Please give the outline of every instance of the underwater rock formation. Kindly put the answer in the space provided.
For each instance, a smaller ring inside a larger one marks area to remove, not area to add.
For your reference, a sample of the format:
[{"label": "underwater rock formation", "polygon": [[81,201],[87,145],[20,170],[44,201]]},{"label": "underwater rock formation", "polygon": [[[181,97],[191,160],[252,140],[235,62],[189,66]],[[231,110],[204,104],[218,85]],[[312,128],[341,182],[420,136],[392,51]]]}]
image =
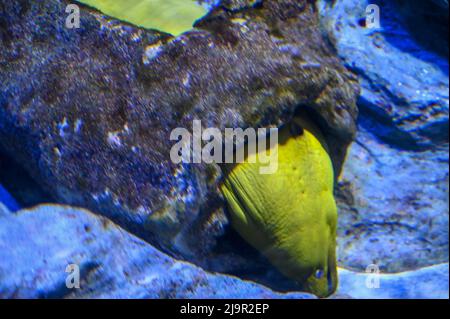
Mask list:
[{"label": "underwater rock formation", "polygon": [[[208,273],[191,264],[173,259],[104,218],[93,214],[88,211],[67,206],[49,205],[42,205],[30,210],[22,210],[15,214],[9,213],[0,203],[0,298],[213,298],[284,298],[309,299],[315,296],[306,293],[292,292],[283,294],[274,292],[263,286],[229,276]],[[409,272],[394,274],[380,274],[379,281],[380,289],[369,289],[366,284],[373,281],[368,274],[339,269],[340,283],[335,298],[448,298],[448,263]],[[66,268],[70,265],[78,265],[80,272],[80,288],[67,289],[66,280],[73,284],[73,268]]]},{"label": "underwater rock formation", "polygon": [[203,127],[240,127],[277,126],[290,119],[296,108],[308,109],[323,130],[336,171],[340,171],[347,147],[354,137],[357,112],[355,102],[358,89],[356,78],[343,67],[326,34],[321,31],[313,1],[267,0],[254,7],[255,1],[231,1],[230,5],[239,4],[240,9],[219,6],[197,23],[194,29],[176,38],[116,21],[82,6],[80,29],[66,29],[66,1],[46,0],[0,1],[0,46],[0,147],[13,157],[51,194],[60,202],[86,207],[109,218],[120,225],[165,250],[216,270],[233,269],[235,258],[225,258],[211,266],[211,252],[216,246],[216,239],[223,234],[227,221],[217,187],[220,171],[213,165],[175,165],[170,161],[169,152],[173,142],[169,138],[171,130],[177,127],[191,128],[193,119],[202,120]]},{"label": "underwater rock formation", "polygon": [[336,295],[337,299],[346,297],[360,299],[449,299],[449,263],[443,264],[421,268],[413,271],[391,274],[380,274],[376,276],[372,274],[362,273],[358,273],[343,269],[339,269],[340,284]]},{"label": "underwater rock formation", "polygon": [[429,1],[417,0],[411,0],[407,1],[401,0],[394,0],[395,8],[400,14],[402,27],[407,29],[413,38],[423,49],[436,52],[448,59],[449,55],[449,4],[447,0],[433,0]]},{"label": "underwater rock formation", "polygon": [[[349,68],[359,75],[362,89],[361,96],[358,103],[362,115],[366,114],[373,119],[373,134],[403,149],[422,149],[432,147],[436,144],[448,142],[449,93],[448,56],[430,50],[434,47],[419,41],[405,21],[411,15],[417,30],[424,33],[429,42],[439,34],[440,48],[448,47],[448,18],[439,24],[447,30],[442,34],[432,29],[433,19],[425,20],[419,17],[423,12],[424,3],[428,3],[428,9],[432,8],[429,1],[414,1],[417,5],[412,4],[413,1],[402,1],[402,5],[392,1],[375,1],[343,0],[334,2],[321,0],[319,6],[323,26],[334,36],[338,53]],[[366,7],[374,2],[380,9],[380,28],[370,28],[366,27]]]},{"label": "underwater rock formation", "polygon": [[[432,24],[444,24],[448,34],[448,20],[435,19],[427,24],[422,17],[431,11],[444,17],[443,11],[426,1],[364,1],[342,0],[338,1],[320,1],[320,10],[323,26],[334,35],[338,52],[348,67],[359,75],[362,91],[358,104],[360,111],[358,136],[349,153],[337,194],[339,210],[338,245],[338,256],[340,265],[361,271],[371,264],[377,264],[383,272],[401,272],[448,261],[448,240],[449,222],[448,199],[448,170],[449,156],[448,137],[449,95],[448,60],[438,51],[433,51],[433,43],[423,43],[415,33],[417,29],[426,34],[429,42],[433,42],[435,37],[440,37],[442,47],[448,37],[436,31]],[[381,28],[369,29],[365,23],[365,9],[370,2],[379,5]],[[416,29],[410,29],[405,21],[415,16]]]},{"label": "underwater rock formation", "polygon": [[[208,273],[191,264],[175,260],[159,251],[147,243],[128,233],[105,218],[97,216],[85,210],[55,205],[43,205],[30,210],[23,210],[16,214],[2,215],[0,203],[0,298],[189,298],[314,298],[314,296],[304,293],[279,294],[255,283],[243,281],[234,277]],[[66,268],[70,265],[77,265],[80,271],[80,283],[79,288],[68,289],[66,285],[67,277],[69,283],[75,284],[73,268]]]},{"label": "underwater rock formation", "polygon": [[263,0],[225,0],[219,1],[221,0],[216,0],[216,3],[220,3],[221,6],[226,9],[230,11],[236,11],[249,8],[249,7],[261,4]]},{"label": "underwater rock formation", "polygon": [[[336,173],[340,172],[346,150],[355,135],[357,79],[342,66],[338,57],[359,76],[363,91],[358,103],[361,113],[357,138],[351,148],[336,195],[339,207],[338,258],[340,266],[362,272],[372,263],[381,267],[381,289],[366,289],[367,274],[339,269],[340,285],[335,297],[415,298],[448,296],[448,263],[448,238],[448,43],[442,27],[448,19],[448,0],[381,1],[319,1],[322,31],[311,1],[225,0],[190,31],[177,38],[120,22],[82,6],[80,29],[65,29],[67,1],[0,0],[0,148],[21,165],[58,201],[86,207],[115,221],[122,229],[103,218],[77,209],[52,205],[16,214],[10,211],[11,195],[0,190],[0,296],[43,297],[311,297],[305,294],[278,295],[261,286],[228,276],[210,274],[188,263],[175,260],[174,255],[213,270],[227,271],[241,276],[243,268],[251,273],[243,275],[272,287],[280,282],[275,269],[226,229],[228,222],[217,185],[221,172],[213,165],[175,165],[168,160],[170,131],[176,127],[191,128],[193,119],[201,119],[205,128],[276,126],[286,122],[298,108],[307,109],[325,134]],[[71,261],[80,261],[84,286],[75,292],[65,290],[65,265]],[[369,29],[365,23],[365,8],[370,2],[381,6],[381,29]],[[0,170],[0,182],[22,205],[23,197],[7,184],[10,179]],[[172,254],[172,258],[127,232],[131,232]],[[41,271],[30,274],[30,266]]]},{"label": "underwater rock formation", "polygon": [[361,124],[355,142],[350,149],[338,190],[337,200],[339,204],[338,251],[339,263],[355,270],[364,271],[368,265],[377,264],[383,272],[397,272],[414,269],[448,261],[449,233],[448,195],[449,190],[448,157],[449,151],[447,146],[436,149],[419,152],[400,150],[379,140]]}]

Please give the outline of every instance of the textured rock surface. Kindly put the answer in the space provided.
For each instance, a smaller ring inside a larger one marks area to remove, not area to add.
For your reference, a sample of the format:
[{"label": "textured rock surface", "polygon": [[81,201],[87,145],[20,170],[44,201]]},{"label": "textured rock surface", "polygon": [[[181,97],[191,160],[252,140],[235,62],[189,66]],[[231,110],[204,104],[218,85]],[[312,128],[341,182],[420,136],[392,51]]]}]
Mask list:
[{"label": "textured rock surface", "polygon": [[448,167],[448,147],[420,152],[400,150],[384,143],[379,140],[362,125],[355,141],[350,150],[338,191],[339,213],[338,255],[340,264],[353,269],[364,270],[371,264],[378,264],[381,270],[387,272],[398,272],[448,261],[449,218],[448,205],[449,180]]},{"label": "textured rock surface", "polygon": [[221,6],[228,10],[232,11],[236,11],[244,9],[261,4],[264,1],[260,0],[224,0],[220,1],[216,0],[216,3],[220,3]]},{"label": "textured rock surface", "polygon": [[[349,153],[337,194],[340,208],[339,215],[339,247],[338,252],[340,264],[351,269],[365,270],[368,265],[376,263],[384,272],[398,272],[448,261],[448,151],[448,60],[440,55],[442,50],[433,51],[433,42],[437,37],[443,47],[447,40],[448,16],[447,21],[435,18],[427,21],[424,17],[430,14],[441,15],[443,11],[426,1],[365,1],[342,0],[333,2],[320,1],[322,24],[335,36],[338,53],[348,66],[359,75],[363,91],[358,103],[361,111],[359,133]],[[365,9],[369,3],[376,3],[380,9],[381,29],[369,29],[365,23]],[[411,18],[416,24],[414,28],[409,25]],[[424,33],[429,43],[423,43],[424,35],[417,32]],[[447,31],[438,31],[443,25]]]},{"label": "textured rock surface", "polygon": [[[257,284],[240,280],[234,277],[208,273],[191,264],[175,260],[157,250],[148,244],[123,230],[103,217],[98,217],[87,211],[68,207],[52,205],[43,205],[31,210],[25,210],[7,216],[0,213],[0,298],[163,298],[315,298],[310,294],[299,293],[279,294]],[[78,265],[80,270],[80,289],[67,289],[66,279],[70,272],[66,272],[67,266],[72,264]]]},{"label": "textured rock surface", "polygon": [[[448,19],[440,22],[437,27],[444,27],[446,32],[438,32],[433,29],[433,19],[423,20],[424,1],[404,1],[396,5],[394,1],[375,1],[341,0],[335,1],[333,7],[329,1],[320,1],[322,21],[326,29],[334,35],[338,52],[348,66],[360,76],[362,89],[359,105],[362,115],[366,114],[373,119],[374,133],[388,142],[404,148],[415,149],[430,147],[437,143],[448,141],[449,96],[448,57],[443,57],[432,51],[422,41],[418,41],[414,31],[407,27],[411,19],[416,28],[422,31],[429,45],[434,37],[438,37],[440,48],[448,47],[447,39],[448,31]],[[366,15],[365,10],[369,3],[376,3],[380,9],[380,29],[372,29],[365,26]],[[428,10],[433,7],[428,5]]]},{"label": "textured rock surface", "polygon": [[[225,275],[208,273],[191,264],[173,259],[157,250],[150,245],[128,233],[105,218],[94,215],[87,211],[66,206],[50,205],[43,205],[31,210],[22,210],[16,214],[6,213],[0,203],[0,298],[256,298],[289,298],[302,299],[315,297],[308,294],[297,292],[282,294],[274,292],[260,285]],[[394,274],[381,274],[379,278],[380,289],[367,289],[368,275],[339,268],[340,286],[333,298],[448,298],[448,263],[409,272]],[[80,289],[67,289],[66,280],[71,271],[66,272],[67,265],[78,265],[80,270]]]},{"label": "textured rock surface", "polygon": [[201,119],[205,127],[236,127],[277,125],[289,118],[296,107],[302,105],[314,110],[327,134],[336,167],[340,168],[347,145],[353,138],[356,117],[355,96],[358,90],[355,79],[342,66],[327,38],[317,26],[318,20],[311,1],[266,0],[262,5],[232,11],[220,6],[197,24],[197,28],[176,39],[113,21],[82,8],[80,29],[65,29],[65,1],[48,0],[38,1],[0,1],[0,38],[2,49],[0,53],[0,146],[15,158],[52,194],[60,201],[90,208],[107,216],[133,232],[175,253],[198,260],[215,246],[215,236],[222,234],[226,221],[216,189],[219,173],[216,167],[199,165],[175,166],[169,159],[171,129],[178,127],[192,128],[192,119]]},{"label": "textured rock surface", "polygon": [[[343,269],[339,269],[340,285],[335,297],[341,298],[346,297],[361,299],[449,299],[449,263],[442,264],[423,268],[413,271],[393,274],[381,274],[377,277],[363,273],[357,273]],[[380,288],[367,288],[374,287],[377,282]]]},{"label": "textured rock surface", "polygon": [[[169,130],[176,125],[190,127],[192,118],[201,118],[205,126],[277,125],[289,117],[296,105],[307,105],[318,113],[331,145],[346,146],[353,133],[354,106],[351,100],[355,91],[353,78],[340,67],[306,2],[272,1],[252,7],[253,1],[227,0],[193,31],[176,39],[140,30],[83,10],[80,30],[64,30],[64,6],[56,1],[0,1],[0,144],[61,201],[84,205],[111,218],[133,232],[170,251],[210,269],[226,271],[284,290],[296,290],[231,231],[224,231],[227,220],[216,192],[218,173],[215,167],[188,165],[177,167],[167,162]],[[440,7],[428,5],[432,2],[448,8],[448,1],[372,1],[380,6],[382,30],[365,28],[364,12],[369,1],[320,1],[323,27],[334,34],[338,53],[346,64],[359,75],[362,85],[360,131],[348,157],[337,193],[339,204],[339,259],[341,266],[360,272],[375,262],[384,274],[379,291],[364,288],[367,275],[341,270],[341,288],[335,297],[414,298],[448,296],[448,265],[427,266],[448,261],[448,63],[443,39],[442,22],[449,18]],[[60,262],[59,252],[68,250],[89,256],[85,269],[89,290],[71,294],[61,289],[65,276],[60,269],[41,267],[47,277],[38,290],[21,290],[20,294],[34,296],[155,296],[159,293],[163,296],[205,296],[214,292],[208,288],[226,282],[241,291],[240,297],[257,296],[264,288],[228,277],[214,276],[203,291],[197,287],[192,295],[182,295],[185,287],[196,281],[198,268],[169,258],[122,230],[111,226],[122,234],[122,247],[131,246],[132,255],[140,246],[183,267],[178,280],[169,274],[161,280],[182,288],[149,290],[136,283],[153,271],[164,273],[165,268],[150,268],[146,259],[136,252],[129,281],[114,267],[104,266],[111,258],[125,265],[130,256],[127,248],[117,257],[106,253],[119,238],[107,231],[95,235],[100,243],[81,251],[65,241],[54,247],[49,256]],[[8,288],[40,280],[39,272],[28,277],[25,256],[1,261],[9,268],[20,268]],[[24,224],[53,223],[52,234],[59,233],[60,222],[71,232],[69,222],[44,219]],[[335,163],[339,167],[345,146],[340,152],[333,151]],[[90,269],[91,260],[107,270]],[[11,215],[0,202],[0,215]],[[24,250],[28,249],[28,238],[22,237]],[[33,247],[53,244],[42,242]]]},{"label": "textured rock surface", "polygon": [[444,56],[448,59],[449,55],[449,30],[448,26],[449,22],[449,5],[447,0],[433,0],[429,1],[417,0],[411,0],[407,1],[401,0],[395,0],[394,2],[396,10],[401,13],[402,17],[401,22],[406,27],[417,43],[425,49],[434,51]]},{"label": "textured rock surface", "polygon": [[19,206],[15,199],[11,196],[9,192],[0,184],[0,204],[2,204],[10,210],[12,210],[14,211],[19,209]]}]

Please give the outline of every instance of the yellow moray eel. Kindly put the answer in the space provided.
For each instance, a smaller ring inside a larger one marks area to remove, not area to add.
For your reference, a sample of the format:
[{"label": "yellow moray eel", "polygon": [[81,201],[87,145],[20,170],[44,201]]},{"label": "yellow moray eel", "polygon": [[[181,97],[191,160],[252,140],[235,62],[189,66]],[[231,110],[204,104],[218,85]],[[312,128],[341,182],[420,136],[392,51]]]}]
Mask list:
[{"label": "yellow moray eel", "polygon": [[201,5],[197,1],[191,0],[79,0],[80,3],[83,3],[97,9],[105,14],[113,17],[145,28],[157,30],[172,34],[176,36],[191,29],[194,23],[208,12],[207,8]]},{"label": "yellow moray eel", "polygon": [[[337,287],[336,246],[337,209],[333,195],[334,177],[333,167],[324,140],[319,131],[310,121],[295,118],[293,122],[280,130],[278,149],[278,169],[274,174],[268,175],[260,174],[258,159],[259,149],[256,154],[248,154],[245,161],[224,172],[224,179],[221,190],[228,203],[233,228],[248,242],[262,253],[282,273],[297,282],[303,290],[313,293],[320,297],[326,297],[333,293]],[[251,158],[257,161],[252,163]]]}]

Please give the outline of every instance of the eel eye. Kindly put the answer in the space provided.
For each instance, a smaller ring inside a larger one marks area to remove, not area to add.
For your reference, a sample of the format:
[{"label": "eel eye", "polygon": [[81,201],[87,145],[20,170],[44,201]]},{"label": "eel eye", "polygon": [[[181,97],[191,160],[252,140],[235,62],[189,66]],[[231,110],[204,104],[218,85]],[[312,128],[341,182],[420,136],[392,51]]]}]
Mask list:
[{"label": "eel eye", "polygon": [[321,269],[320,269],[316,271],[315,276],[317,279],[321,279],[323,277],[324,273],[325,272]]}]

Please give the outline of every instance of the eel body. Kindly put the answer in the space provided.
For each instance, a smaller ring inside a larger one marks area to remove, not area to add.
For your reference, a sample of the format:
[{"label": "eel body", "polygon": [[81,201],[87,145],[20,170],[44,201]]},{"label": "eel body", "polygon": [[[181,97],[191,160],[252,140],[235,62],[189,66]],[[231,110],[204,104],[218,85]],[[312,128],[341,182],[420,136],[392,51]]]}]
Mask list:
[{"label": "eel body", "polygon": [[245,162],[237,164],[226,172],[221,187],[222,192],[229,206],[232,226],[243,238],[262,253],[282,273],[297,282],[303,290],[313,293],[320,297],[325,297],[333,293],[337,287],[336,246],[337,209],[333,195],[334,181],[333,167],[320,131],[310,122],[297,117],[293,122],[279,130],[279,143],[274,151],[278,152],[278,169],[272,174],[260,174],[259,150],[253,154],[247,154]]}]

